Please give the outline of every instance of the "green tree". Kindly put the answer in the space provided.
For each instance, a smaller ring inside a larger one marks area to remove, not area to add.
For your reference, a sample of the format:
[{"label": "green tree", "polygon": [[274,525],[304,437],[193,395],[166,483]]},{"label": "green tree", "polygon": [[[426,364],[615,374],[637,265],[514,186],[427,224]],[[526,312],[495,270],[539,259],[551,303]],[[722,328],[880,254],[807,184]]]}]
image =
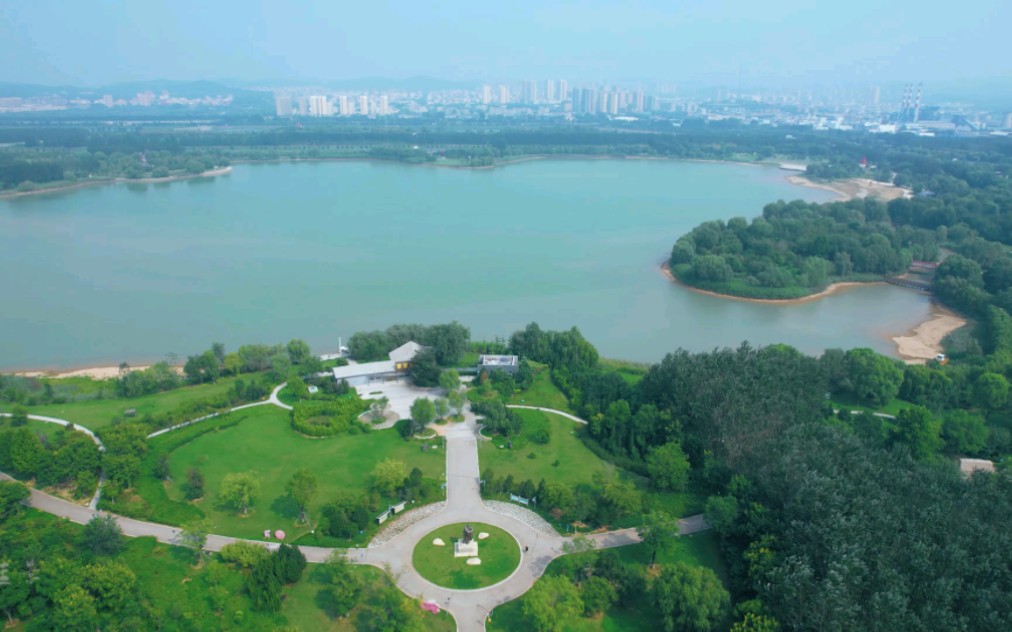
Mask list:
[{"label": "green tree", "polygon": [[439,386],[448,392],[448,394],[459,389],[460,387],[460,380],[459,373],[453,369],[449,369],[441,372],[439,379]]},{"label": "green tree", "polygon": [[636,529],[643,542],[651,552],[651,565],[655,564],[658,553],[668,550],[674,545],[679,529],[677,520],[665,512],[658,510],[652,510],[643,516],[643,523]]},{"label": "green tree", "polygon": [[95,515],[84,527],[81,532],[80,539],[80,545],[94,555],[109,556],[114,555],[124,548],[121,538],[122,532],[114,516],[107,515]]},{"label": "green tree", "polygon": [[312,356],[311,350],[309,346],[305,341],[298,339],[293,339],[287,343],[286,349],[290,363],[293,365],[301,365],[306,363]]},{"label": "green tree", "polygon": [[13,407],[11,414],[11,423],[12,427],[21,427],[26,426],[29,420],[27,409],[20,405],[17,405]]},{"label": "green tree", "polygon": [[187,499],[194,500],[204,497],[204,477],[201,471],[194,467],[188,470],[187,475],[187,479],[184,485],[184,492]]},{"label": "green tree", "polygon": [[533,627],[540,632],[555,632],[562,629],[564,625],[568,624],[578,619],[583,611],[584,607],[579,591],[566,575],[551,575],[542,577],[522,599],[522,609],[525,616]]},{"label": "green tree", "polygon": [[182,546],[193,550],[198,561],[202,559],[202,551],[206,543],[210,527],[210,525],[205,519],[191,521],[183,525],[179,535],[179,541]]},{"label": "green tree", "polygon": [[372,483],[374,488],[381,494],[385,496],[393,496],[397,489],[403,482],[406,477],[407,473],[406,465],[401,461],[393,459],[386,459],[376,464],[372,472]]},{"label": "green tree", "polygon": [[846,352],[847,365],[852,392],[858,398],[874,406],[882,406],[886,404],[896,396],[903,380],[903,370],[897,361],[878,354],[867,348],[851,349]]},{"label": "green tree", "polygon": [[658,577],[654,580],[651,590],[652,601],[660,618],[663,629],[667,632],[681,631],[704,632],[716,628],[726,617],[730,599],[729,595],[714,572],[708,568],[679,562],[673,565],[664,567]]},{"label": "green tree", "polygon": [[0,481],[0,525],[8,519],[20,513],[24,509],[24,504],[30,497],[30,491],[26,486],[18,482],[12,481]]},{"label": "green tree", "polygon": [[942,425],[942,436],[945,442],[947,449],[955,453],[968,454],[974,454],[983,449],[986,444],[988,436],[988,429],[983,418],[968,411],[960,410],[954,410],[947,414]]},{"label": "green tree", "polygon": [[108,561],[89,565],[84,571],[85,586],[95,597],[99,609],[116,613],[122,611],[126,605],[130,603],[133,596],[136,584],[136,576],[129,568],[120,563]]},{"label": "green tree", "polygon": [[260,489],[260,481],[254,471],[229,473],[224,476],[219,493],[219,499],[225,506],[237,511],[241,511],[245,516],[248,512],[248,508],[252,504]]},{"label": "green tree", "polygon": [[277,562],[279,570],[279,575],[283,583],[288,584],[294,584],[300,579],[307,564],[307,561],[304,555],[298,547],[285,544],[281,544],[279,548],[274,554],[277,558]]},{"label": "green tree", "polygon": [[123,488],[127,488],[132,487],[134,483],[140,475],[141,469],[141,461],[137,456],[130,454],[107,454],[103,459],[103,466],[107,478]]},{"label": "green tree", "polygon": [[987,372],[979,376],[973,385],[973,398],[975,406],[987,410],[995,410],[1003,407],[1008,400],[1010,385],[1003,375]]},{"label": "green tree", "polygon": [[647,468],[654,486],[661,491],[683,491],[688,481],[690,466],[688,459],[679,442],[670,442],[651,451],[647,458]]},{"label": "green tree", "polygon": [[450,406],[455,412],[456,415],[461,415],[466,400],[464,394],[458,390],[453,390],[448,393],[447,400]]},{"label": "green tree", "polygon": [[14,471],[25,476],[30,476],[35,474],[45,457],[45,450],[36,435],[26,428],[22,427],[11,430],[7,435],[9,450],[9,462]]},{"label": "green tree", "polygon": [[448,415],[450,408],[447,398],[438,398],[434,401],[435,413],[436,418],[441,419],[445,418]]},{"label": "green tree", "polygon": [[92,632],[98,628],[98,615],[94,597],[83,588],[77,585],[69,585],[54,595],[51,616],[53,629],[70,632]]},{"label": "green tree", "polygon": [[618,599],[616,588],[610,581],[602,577],[592,576],[583,582],[581,586],[581,595],[584,608],[584,614],[591,617],[595,616],[609,609]]},{"label": "green tree", "polygon": [[739,514],[739,505],[737,499],[733,496],[710,496],[706,502],[704,514],[707,521],[717,532],[723,535],[727,535],[731,533]]},{"label": "green tree", "polygon": [[5,578],[0,580],[0,609],[4,610],[10,625],[14,624],[13,612],[28,601],[31,591],[31,584],[27,574],[5,562],[0,562],[0,577]]},{"label": "green tree", "polygon": [[318,484],[316,476],[308,468],[300,468],[294,472],[291,478],[286,485],[286,491],[299,506],[300,510],[299,516],[299,520],[308,523],[307,507],[313,500],[317,494]]},{"label": "green tree", "polygon": [[908,446],[915,459],[925,460],[935,455],[941,448],[943,444],[940,436],[941,430],[941,423],[933,417],[929,410],[921,406],[915,406],[901,411],[896,418],[891,438],[894,443],[898,443]]},{"label": "green tree", "polygon": [[276,555],[270,555],[258,562],[247,577],[246,583],[247,591],[255,609],[268,612],[277,612],[281,607],[281,597],[283,582],[280,566]]},{"label": "green tree", "polygon": [[780,629],[779,623],[771,617],[764,615],[751,612],[747,612],[740,621],[736,622],[731,628],[731,632],[778,632]]},{"label": "green tree", "polygon": [[412,435],[420,431],[435,419],[436,411],[434,403],[427,398],[422,397],[415,400],[411,406],[410,410],[412,425]]},{"label": "green tree", "polygon": [[419,387],[431,387],[438,386],[439,382],[440,370],[436,356],[433,350],[429,349],[423,349],[417,353],[414,357],[409,371],[412,382]]},{"label": "green tree", "polygon": [[321,578],[324,587],[320,591],[321,600],[325,605],[325,609],[331,616],[344,617],[353,609],[358,602],[362,591],[361,584],[352,571],[350,563],[340,553],[336,552],[329,557],[321,569]]}]

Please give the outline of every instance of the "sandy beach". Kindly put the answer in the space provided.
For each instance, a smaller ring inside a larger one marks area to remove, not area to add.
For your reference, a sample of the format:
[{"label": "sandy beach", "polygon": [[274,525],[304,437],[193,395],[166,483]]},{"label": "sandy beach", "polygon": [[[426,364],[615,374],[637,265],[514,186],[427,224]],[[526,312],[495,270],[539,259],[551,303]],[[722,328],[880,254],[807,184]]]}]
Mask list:
[{"label": "sandy beach", "polygon": [[905,334],[890,338],[895,342],[897,349],[897,354],[909,364],[923,364],[932,359],[942,351],[941,341],[950,333],[965,325],[967,321],[942,307],[933,305],[931,318],[913,328]]},{"label": "sandy beach", "polygon": [[881,281],[867,282],[840,282],[831,284],[822,291],[802,297],[793,299],[760,299],[734,296],[705,290],[688,285],[680,281],[672,274],[668,262],[663,262],[660,267],[661,272],[666,278],[682,287],[694,292],[723,299],[762,304],[788,305],[805,303],[817,300],[857,287],[872,285],[881,285],[885,283]]},{"label": "sandy beach", "polygon": [[796,185],[833,192],[837,195],[840,201],[844,201],[857,198],[875,197],[884,201],[907,197],[912,197],[912,191],[891,184],[863,178],[856,178],[826,182],[815,182],[802,175],[790,175],[785,178],[788,182]]},{"label": "sandy beach", "polygon": [[158,178],[142,178],[138,179],[120,178],[112,178],[84,181],[58,187],[42,188],[30,191],[0,193],[0,199],[69,191],[96,186],[121,183],[140,184],[151,184],[166,183],[197,178],[214,177],[226,175],[232,172],[233,167],[229,166],[194,174],[170,176]]},{"label": "sandy beach", "polygon": [[[24,377],[41,377],[56,378],[89,377],[93,379],[101,380],[118,378],[120,375],[120,370],[118,366],[98,366],[71,370],[31,371],[17,371],[13,374]],[[129,371],[143,370],[149,368],[149,366],[130,366]],[[182,366],[175,366],[174,369],[181,374],[182,370]]]}]

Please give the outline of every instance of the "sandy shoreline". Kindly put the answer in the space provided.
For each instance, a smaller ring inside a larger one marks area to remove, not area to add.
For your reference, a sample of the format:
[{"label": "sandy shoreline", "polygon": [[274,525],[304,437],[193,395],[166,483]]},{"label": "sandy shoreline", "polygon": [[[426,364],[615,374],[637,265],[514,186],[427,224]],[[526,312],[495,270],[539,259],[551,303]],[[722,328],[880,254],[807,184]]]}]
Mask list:
[{"label": "sandy shoreline", "polygon": [[912,191],[907,189],[865,178],[855,178],[822,182],[816,182],[802,175],[795,174],[786,176],[786,180],[792,184],[804,187],[828,191],[836,194],[840,202],[856,198],[875,197],[884,201],[890,201],[894,199],[912,197]]},{"label": "sandy shoreline", "polygon": [[860,282],[840,282],[831,284],[820,292],[793,299],[762,299],[741,297],[714,292],[694,287],[682,282],[674,276],[670,269],[668,262],[663,262],[660,267],[661,272],[666,278],[684,288],[693,292],[723,299],[762,304],[787,305],[806,303],[827,297],[855,287],[886,284],[884,281]]},{"label": "sandy shoreline", "polygon": [[[114,379],[120,377],[120,370],[118,366],[99,366],[76,369],[64,370],[40,370],[14,371],[10,374],[25,377],[45,377],[58,379],[62,378],[83,377],[89,377],[97,380]],[[142,365],[138,366],[130,366],[128,371],[136,371],[150,368],[150,365]],[[182,366],[174,366],[173,369],[178,373],[182,373]]]},{"label": "sandy shoreline", "polygon": [[[896,354],[908,364],[924,364],[943,351],[941,342],[947,335],[965,325],[967,321],[963,318],[932,301],[931,313],[929,319],[916,325],[902,335],[886,336],[896,344]],[[754,299],[721,294],[693,287],[679,281],[671,272],[668,263],[664,262],[660,267],[662,274],[670,281],[690,291],[723,299],[765,304],[788,305],[804,303],[820,299],[855,287],[871,285],[881,285],[886,282],[844,282],[831,284],[821,292],[796,299]]]},{"label": "sandy shoreline", "polygon": [[76,190],[96,186],[125,183],[130,184],[150,184],[167,183],[185,180],[226,175],[232,172],[233,167],[229,166],[202,172],[198,174],[193,174],[170,176],[159,178],[147,178],[133,179],[119,177],[80,182],[58,187],[36,189],[31,191],[0,193],[0,199],[9,199],[27,196]]},{"label": "sandy shoreline", "polygon": [[897,353],[907,364],[924,364],[942,352],[941,342],[949,334],[965,325],[967,321],[954,313],[938,305],[933,303],[931,317],[927,320],[917,325],[903,335],[890,337],[896,345]]}]

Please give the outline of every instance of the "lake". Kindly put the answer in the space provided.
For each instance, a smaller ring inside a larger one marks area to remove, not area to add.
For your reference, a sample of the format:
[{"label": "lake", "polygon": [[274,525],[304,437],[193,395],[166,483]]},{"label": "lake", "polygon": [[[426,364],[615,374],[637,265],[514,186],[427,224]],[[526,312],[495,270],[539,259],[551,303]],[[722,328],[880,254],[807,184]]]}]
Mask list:
[{"label": "lake", "polygon": [[749,341],[754,344],[787,343],[813,355],[828,347],[868,346],[884,353],[895,353],[888,335],[901,333],[929,317],[930,298],[891,286],[861,287],[803,305],[764,305],[705,296],[670,283],[657,269],[676,239],[704,220],[759,215],[764,204],[777,199],[828,200],[830,193],[790,185],[776,168],[727,164],[644,160],[554,160],[522,163],[489,170],[440,169],[381,162],[320,162],[238,165],[229,176],[151,185],[123,184],[0,200],[0,295],[0,369],[64,367],[157,361],[172,353],[184,358],[222,340],[230,349],[247,342],[282,342],[300,336],[320,352],[336,350],[338,337],[399,322],[431,323],[458,320],[471,328],[473,339],[504,337],[534,320],[544,328],[578,327],[604,356],[652,362],[678,347],[699,351]]}]

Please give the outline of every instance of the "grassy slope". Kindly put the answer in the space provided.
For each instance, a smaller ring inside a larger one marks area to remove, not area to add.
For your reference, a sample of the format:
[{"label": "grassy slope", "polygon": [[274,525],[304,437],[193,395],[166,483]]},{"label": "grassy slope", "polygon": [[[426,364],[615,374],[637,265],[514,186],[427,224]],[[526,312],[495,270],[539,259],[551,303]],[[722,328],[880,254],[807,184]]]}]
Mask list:
[{"label": "grassy slope", "polygon": [[[464,523],[442,526],[425,536],[416,544],[412,557],[412,565],[424,578],[438,585],[450,588],[468,590],[492,585],[507,578],[520,563],[520,549],[515,539],[503,529],[481,523],[473,523],[475,537],[482,532],[489,532],[489,538],[479,541],[479,558],[482,564],[475,566],[468,565],[465,558],[453,558],[453,541],[461,538]],[[431,544],[435,538],[441,538],[446,544],[441,547]]]},{"label": "grassy slope", "polygon": [[[318,510],[335,492],[343,490],[366,493],[371,472],[378,461],[391,457],[404,462],[409,470],[417,465],[426,477],[440,480],[445,470],[445,458],[442,450],[422,452],[418,442],[405,442],[392,430],[356,435],[341,435],[320,439],[311,439],[299,435],[290,428],[288,413],[273,407],[260,407],[236,413],[244,418],[241,423],[217,432],[204,434],[170,453],[172,480],[168,492],[171,499],[180,500],[184,497],[182,484],[190,467],[198,467],[205,476],[206,498],[198,503],[212,523],[214,532],[241,537],[258,538],[265,529],[284,529],[292,539],[309,529],[295,525],[297,509],[286,495],[285,485],[296,468],[307,467],[317,475],[319,488],[316,502],[310,507],[310,515],[317,515]],[[248,518],[217,507],[216,496],[225,473],[256,470],[261,481],[261,490]]]},{"label": "grassy slope", "polygon": [[[236,379],[250,380],[251,376],[240,376],[240,378],[223,378],[212,384],[182,387],[171,391],[133,398],[121,398],[94,400],[61,404],[51,404],[32,407],[28,409],[31,414],[50,416],[70,421],[93,430],[97,430],[110,424],[117,418],[122,418],[124,410],[132,408],[137,410],[136,418],[141,418],[147,414],[153,415],[167,412],[189,403],[218,396],[231,390]],[[0,410],[9,412],[10,405],[2,404]]]},{"label": "grassy slope", "polygon": [[[643,595],[628,608],[613,607],[602,616],[593,619],[583,617],[564,626],[564,632],[652,632],[657,629],[657,620],[647,596]],[[720,555],[717,537],[711,532],[676,538],[671,550],[658,556],[658,564],[681,562],[711,568],[727,584],[727,573]],[[491,632],[530,629],[530,624],[522,614],[522,598],[510,602],[495,609],[492,622],[486,628]],[[649,561],[650,552],[643,544],[616,549],[623,562],[637,568],[644,568]],[[548,568],[546,574],[559,573],[562,565],[566,563],[563,558],[553,561]]]},{"label": "grassy slope", "polygon": [[[536,484],[542,477],[547,481],[556,481],[574,485],[591,483],[596,472],[607,473],[614,470],[614,466],[603,461],[590,451],[576,435],[579,424],[558,415],[528,410],[513,411],[526,421],[541,416],[548,419],[552,430],[550,442],[541,445],[528,441],[523,448],[513,450],[498,447],[508,443],[501,437],[479,443],[479,458],[481,471],[491,467],[497,478],[512,474],[517,481],[532,479]],[[556,460],[560,461],[558,466],[552,465]],[[527,457],[533,453],[536,458]]]},{"label": "grassy slope", "polygon": [[571,413],[575,412],[570,408],[567,398],[551,381],[549,369],[539,364],[535,369],[535,378],[530,388],[523,392],[515,394],[508,399],[507,404],[517,404],[546,407]]}]

